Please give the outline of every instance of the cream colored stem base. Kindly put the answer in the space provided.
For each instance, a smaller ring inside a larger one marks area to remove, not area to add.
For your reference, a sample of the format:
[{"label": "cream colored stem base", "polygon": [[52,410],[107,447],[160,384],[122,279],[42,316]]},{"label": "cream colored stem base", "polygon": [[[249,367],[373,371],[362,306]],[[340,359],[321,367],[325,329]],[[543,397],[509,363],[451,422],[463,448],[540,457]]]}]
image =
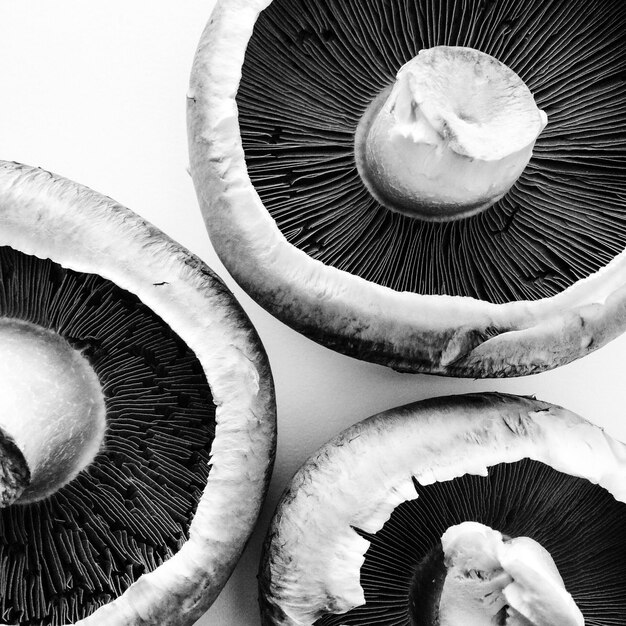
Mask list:
[{"label": "cream colored stem base", "polygon": [[72,479],[93,460],[102,443],[106,426],[104,398],[98,378],[86,358],[54,332],[23,321],[0,317],[0,430],[4,435],[3,458],[0,462],[0,504],[5,507],[13,501],[28,502],[41,499],[51,494]]},{"label": "cream colored stem base", "polygon": [[355,137],[355,151],[357,166],[364,183],[375,198],[389,209],[431,221],[446,221],[468,216],[483,210],[502,198],[520,176],[530,160],[536,139],[547,123],[547,115],[537,108],[533,96],[522,80],[510,69],[493,57],[471,48],[440,46],[422,51],[399,70],[394,86],[384,91],[371,105],[361,121]]},{"label": "cream colored stem base", "polygon": [[482,524],[474,522],[465,522],[447,529],[441,540],[447,573],[441,593],[439,612],[439,626],[584,626],[584,618],[565,586],[551,555],[537,542],[528,537],[504,538],[501,533]]}]

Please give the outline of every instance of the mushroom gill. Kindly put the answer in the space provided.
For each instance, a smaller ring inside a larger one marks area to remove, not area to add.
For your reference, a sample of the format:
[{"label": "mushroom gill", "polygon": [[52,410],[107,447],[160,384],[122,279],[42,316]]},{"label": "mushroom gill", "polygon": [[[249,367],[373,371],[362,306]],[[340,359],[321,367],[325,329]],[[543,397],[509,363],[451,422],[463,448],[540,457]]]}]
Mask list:
[{"label": "mushroom gill", "polygon": [[0,249],[0,317],[23,320],[57,333],[88,359],[102,386],[106,409],[106,430],[102,446],[87,468],[49,497],[26,503],[19,502],[0,511],[0,614],[5,621],[26,626],[55,626],[81,620],[123,593],[142,574],[150,572],[176,553],[189,537],[189,527],[210,472],[210,449],[215,433],[215,406],[202,367],[193,352],[168,325],[133,295],[101,277],[68,270],[51,261],[27,255],[5,246]]},{"label": "mushroom gill", "polygon": [[366,604],[340,615],[328,615],[316,621],[316,626],[364,626],[368,624],[385,624],[389,626],[435,626],[433,605],[438,606],[446,568],[441,550],[441,539],[448,528],[471,520],[496,529],[511,538],[530,537],[546,549],[554,560],[565,586],[583,615],[587,626],[626,625],[626,596],[623,592],[623,582],[626,578],[626,505],[618,501],[604,489],[583,479],[561,473],[540,462],[525,459],[519,462],[491,467],[487,476],[466,475],[449,481],[425,485],[414,480],[417,499],[405,502],[398,506],[378,533],[358,532],[371,543],[360,571]]},{"label": "mushroom gill", "polygon": [[[468,296],[494,303],[549,298],[600,269],[626,248],[626,82],[626,5],[620,0],[576,0],[566,4],[552,0],[435,0],[340,2],[333,0],[274,0],[260,14],[248,45],[236,100],[247,171],[265,207],[289,242],[316,260],[397,291]],[[370,193],[355,164],[355,134],[371,103],[394,83],[397,71],[421,51],[438,46],[470,47],[493,56],[520,76],[551,121],[536,142],[532,159],[512,188],[499,200],[480,213],[456,221],[434,222],[388,210]]]}]

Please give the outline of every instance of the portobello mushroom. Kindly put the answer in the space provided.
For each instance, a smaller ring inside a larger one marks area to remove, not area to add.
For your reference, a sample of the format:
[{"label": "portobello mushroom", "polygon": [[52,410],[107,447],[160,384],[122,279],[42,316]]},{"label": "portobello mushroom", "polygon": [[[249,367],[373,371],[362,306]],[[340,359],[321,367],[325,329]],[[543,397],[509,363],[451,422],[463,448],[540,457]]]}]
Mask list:
[{"label": "portobello mushroom", "polygon": [[626,595],[623,584],[626,574],[625,446],[570,411],[533,398],[487,393],[435,398],[384,412],[350,427],[312,456],[298,471],[280,501],[267,535],[259,578],[263,625],[367,626],[454,626],[521,625],[545,626],[626,624]]},{"label": "portobello mushroom", "polygon": [[526,375],[555,367],[592,352],[622,333],[625,327],[626,220],[626,7],[621,0],[519,0],[370,0],[348,3],[335,0],[219,0],[196,51],[188,97],[188,126],[192,175],[211,240],[229,272],[264,308],[295,329],[337,351],[406,371],[477,377]]},{"label": "portobello mushroom", "polygon": [[263,347],[247,316],[218,277],[204,263],[134,213],[94,191],[40,169],[3,161],[0,165],[0,448],[3,456],[0,462],[0,613],[3,623],[35,626],[68,624],[144,625],[191,624],[210,606],[231,573],[259,512],[272,467],[275,441],[275,406],[272,376]]}]

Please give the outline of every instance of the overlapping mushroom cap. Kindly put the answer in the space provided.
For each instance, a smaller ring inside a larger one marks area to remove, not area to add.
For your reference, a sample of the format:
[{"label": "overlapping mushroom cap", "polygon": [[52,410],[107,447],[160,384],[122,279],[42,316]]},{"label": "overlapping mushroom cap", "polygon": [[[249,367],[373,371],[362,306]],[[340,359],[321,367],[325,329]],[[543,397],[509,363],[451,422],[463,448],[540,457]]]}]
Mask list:
[{"label": "overlapping mushroom cap", "polygon": [[[348,428],[311,457],[296,474],[280,502],[268,532],[260,574],[261,606],[265,625],[364,626],[374,624],[427,626],[505,624],[544,626],[580,624],[580,611],[586,624],[626,624],[626,489],[626,447],[570,411],[530,398],[496,394],[475,394],[432,399],[388,411]],[[482,621],[469,618],[474,611],[481,612]],[[556,611],[547,622],[538,615]],[[521,615],[531,621],[513,621]]]},{"label": "overlapping mushroom cap", "polygon": [[[626,6],[619,0],[564,3],[551,0],[489,1],[336,2],[332,0],[233,0],[219,2],[202,38],[193,67],[189,97],[189,131],[192,174],[212,242],[233,277],[264,307],[294,328],[339,351],[399,369],[468,376],[501,376],[533,373],[571,361],[605,344],[624,330],[626,216]],[[522,175],[503,197],[481,212],[461,220],[434,222],[387,209],[371,194],[357,167],[354,142],[361,120],[378,96],[390,88],[399,69],[421,51],[438,46],[467,46],[493,56],[520,76],[549,120]]]},{"label": "overlapping mushroom cap", "polygon": [[[0,338],[4,349],[17,339],[12,368],[2,368],[2,396],[16,399],[2,407],[15,408],[16,420],[4,408],[0,421],[4,458],[1,477],[8,506],[0,511],[0,612],[5,623],[35,626],[79,622],[87,624],[192,624],[208,608],[226,581],[257,518],[272,467],[275,432],[274,388],[265,352],[246,315],[220,280],[204,263],[123,206],[80,185],[35,168],[4,162],[0,163]],[[94,424],[95,438],[75,468],[41,491],[34,488],[41,459],[80,456],[86,407],[71,415],[74,385],[68,385],[69,424],[55,410],[67,376],[76,371],[75,360],[97,376],[89,403],[105,405],[104,433]],[[36,358],[18,359],[21,336]],[[63,369],[36,365],[40,356],[64,363]],[[52,419],[58,427],[46,429]]]}]

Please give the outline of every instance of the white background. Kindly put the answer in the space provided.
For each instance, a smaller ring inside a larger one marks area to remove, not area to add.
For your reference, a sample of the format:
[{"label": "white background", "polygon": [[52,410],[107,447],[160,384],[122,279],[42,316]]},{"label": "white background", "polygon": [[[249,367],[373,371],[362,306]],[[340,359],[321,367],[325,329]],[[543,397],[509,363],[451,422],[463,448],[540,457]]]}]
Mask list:
[{"label": "white background", "polygon": [[278,402],[279,444],[274,475],[267,502],[249,546],[223,593],[199,624],[221,626],[259,626],[256,598],[256,576],[261,542],[280,493],[298,466],[320,445],[347,426],[380,410],[430,396],[482,390],[498,390],[526,394],[563,405],[607,428],[613,435],[626,440],[626,388],[623,384],[623,357],[626,353],[626,337],[588,357],[554,372],[508,381],[476,381],[403,374],[338,355],[303,338],[269,316],[239,290],[215,256],[201,220],[187,166],[185,104],[188,75],[195,47],[212,7],[213,0],[53,0],[0,0],[0,158],[44,167],[109,195],[148,219],[208,262],[228,283],[252,318],[265,344],[275,376]]}]

